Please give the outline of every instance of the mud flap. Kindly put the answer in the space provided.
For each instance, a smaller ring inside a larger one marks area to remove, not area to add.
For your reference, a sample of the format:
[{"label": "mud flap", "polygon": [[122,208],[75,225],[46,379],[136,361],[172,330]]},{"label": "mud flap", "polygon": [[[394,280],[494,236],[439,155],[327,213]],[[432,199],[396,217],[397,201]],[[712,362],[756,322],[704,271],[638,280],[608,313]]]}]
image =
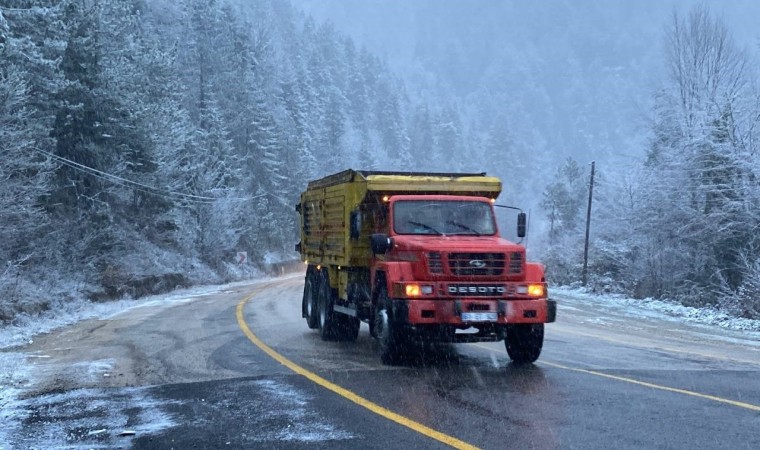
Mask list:
[{"label": "mud flap", "polygon": [[545,323],[551,323],[556,321],[557,307],[557,302],[554,300],[547,300],[547,322]]}]

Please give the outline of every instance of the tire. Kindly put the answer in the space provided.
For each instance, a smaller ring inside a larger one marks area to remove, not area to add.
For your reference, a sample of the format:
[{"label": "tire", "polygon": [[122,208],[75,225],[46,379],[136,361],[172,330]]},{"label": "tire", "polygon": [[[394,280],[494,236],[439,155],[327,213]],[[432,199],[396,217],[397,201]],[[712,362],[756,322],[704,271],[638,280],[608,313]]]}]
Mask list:
[{"label": "tire", "polygon": [[302,307],[302,315],[306,320],[307,324],[310,329],[316,329],[319,325],[319,315],[317,298],[318,294],[317,289],[317,285],[315,271],[310,268],[307,271],[305,280]]},{"label": "tire", "polygon": [[370,311],[369,316],[368,322],[369,328],[369,332],[371,337],[376,339],[377,338],[375,322],[376,308],[373,306]]},{"label": "tire", "polygon": [[340,332],[338,325],[339,319],[333,309],[334,301],[334,295],[329,283],[329,279],[326,270],[323,275],[319,277],[318,296],[317,300],[318,306],[318,325],[320,336],[324,341],[338,340]]},{"label": "tire", "polygon": [[361,322],[358,318],[338,313],[334,313],[334,317],[337,321],[337,340],[351,342],[353,342],[357,340],[359,333]]},{"label": "tire", "polygon": [[532,363],[536,361],[540,355],[542,349],[544,337],[544,324],[515,324],[513,325],[508,325],[505,341],[506,350],[513,362],[517,364],[523,364]]},{"label": "tire", "polygon": [[404,352],[404,345],[401,331],[398,325],[394,322],[390,308],[390,303],[385,286],[381,286],[378,291],[377,302],[375,309],[373,330],[380,346],[381,354],[381,361],[387,365],[396,365],[401,362]]}]

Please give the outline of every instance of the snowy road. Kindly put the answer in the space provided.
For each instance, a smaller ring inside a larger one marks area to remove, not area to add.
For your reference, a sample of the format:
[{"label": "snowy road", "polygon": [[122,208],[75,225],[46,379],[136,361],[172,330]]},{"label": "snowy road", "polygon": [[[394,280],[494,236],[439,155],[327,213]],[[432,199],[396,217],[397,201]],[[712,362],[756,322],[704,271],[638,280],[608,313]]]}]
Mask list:
[{"label": "snowy road", "polygon": [[[110,317],[88,320],[34,339],[32,343],[0,353],[4,366],[13,365],[13,375],[4,380],[0,394],[1,448],[407,448],[443,448],[442,440],[461,447],[508,448],[711,448],[753,449],[760,447],[760,343],[757,332],[726,330],[561,291],[558,323],[548,325],[544,353],[536,366],[517,367],[510,364],[502,343],[446,346],[405,367],[384,367],[364,324],[357,343],[325,343],[300,319],[301,276],[263,282],[233,285],[180,301],[150,303]],[[246,328],[266,346],[304,371],[299,375],[267,354],[243,332]],[[314,382],[331,383],[360,398],[352,401]],[[409,423],[404,426],[383,416],[382,411],[394,412]]]}]

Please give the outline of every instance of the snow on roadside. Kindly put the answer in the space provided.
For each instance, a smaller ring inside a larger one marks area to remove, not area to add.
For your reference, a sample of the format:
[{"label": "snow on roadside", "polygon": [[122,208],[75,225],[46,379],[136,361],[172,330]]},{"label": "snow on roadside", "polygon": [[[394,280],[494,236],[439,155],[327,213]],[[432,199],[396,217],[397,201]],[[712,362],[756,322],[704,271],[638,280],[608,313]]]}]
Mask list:
[{"label": "snow on roadside", "polygon": [[88,319],[107,319],[131,309],[158,305],[171,306],[187,303],[199,297],[234,288],[240,286],[269,281],[274,278],[259,278],[255,280],[240,281],[223,285],[202,286],[174,291],[170,293],[134,299],[125,299],[99,303],[95,303],[82,299],[58,304],[58,306],[37,316],[22,315],[15,320],[13,324],[0,327],[0,349],[31,343],[34,336],[45,333]]},{"label": "snow on roadside", "polygon": [[557,287],[551,289],[551,294],[557,294],[562,300],[579,301],[589,304],[615,306],[625,309],[628,313],[641,315],[668,320],[684,321],[704,325],[710,325],[737,331],[760,332],[760,320],[755,320],[730,316],[724,312],[710,307],[699,308],[686,306],[673,302],[669,302],[650,298],[642,299],[633,299],[617,294],[598,294],[590,293],[581,288]]},{"label": "snow on roadside", "polygon": [[[126,299],[101,303],[94,303],[84,300],[75,300],[61,304],[38,316],[20,316],[11,324],[0,328],[0,349],[31,343],[34,336],[52,331],[84,320],[96,318],[108,318],[135,308],[159,304],[173,305],[188,302],[198,297],[228,288],[233,285],[224,286],[208,286],[179,290],[169,294],[146,297],[138,300]],[[12,351],[0,351],[0,423],[5,424],[0,431],[0,449],[11,448],[9,439],[16,434],[23,420],[29,413],[28,406],[22,398],[35,376],[28,361],[31,355]],[[89,365],[84,369],[89,372]]]},{"label": "snow on roadside", "polygon": [[7,448],[125,448],[130,446],[131,437],[155,434],[177,425],[167,407],[176,401],[161,399],[155,396],[151,387],[131,387],[116,389],[78,389],[62,392],[54,392],[32,397],[15,399],[2,407],[3,427],[0,431],[0,449]]},{"label": "snow on roadside", "polygon": [[[40,374],[33,371],[29,359],[37,356],[6,349],[32,342],[34,337],[87,319],[107,319],[137,308],[156,306],[170,307],[190,302],[204,296],[270,281],[276,278],[262,277],[257,279],[212,286],[201,286],[138,299],[126,299],[101,303],[94,303],[84,300],[70,301],[38,316],[21,316],[10,325],[0,328],[0,351],[0,369],[0,450],[7,448],[32,448],[19,434],[23,422],[33,415],[48,414],[75,400],[85,405],[80,408],[89,411],[96,404],[100,405],[95,411],[99,417],[86,420],[82,419],[82,423],[68,424],[86,434],[82,436],[68,436],[62,433],[65,414],[49,417],[41,424],[44,442],[56,442],[59,447],[61,440],[81,443],[71,448],[105,448],[122,447],[127,444],[115,440],[114,428],[125,428],[128,424],[142,434],[150,434],[172,426],[172,418],[164,412],[163,404],[150,396],[150,391],[144,388],[121,389],[114,400],[114,392],[94,389],[78,389],[70,392],[46,394],[42,396],[27,397],[29,387]],[[112,360],[97,360],[74,364],[71,369],[81,372],[86,379],[103,377],[113,364]],[[139,405],[139,418],[133,425],[127,416],[102,412],[123,410],[125,405]],[[302,273],[278,278],[303,277]]]}]

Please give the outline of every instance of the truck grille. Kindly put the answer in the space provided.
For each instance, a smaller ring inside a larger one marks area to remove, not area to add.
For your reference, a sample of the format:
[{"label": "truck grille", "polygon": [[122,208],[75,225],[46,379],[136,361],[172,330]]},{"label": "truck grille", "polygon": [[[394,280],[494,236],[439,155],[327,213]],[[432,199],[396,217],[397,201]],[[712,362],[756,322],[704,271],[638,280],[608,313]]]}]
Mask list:
[{"label": "truck grille", "polygon": [[520,252],[512,252],[509,263],[509,274],[518,274],[522,273],[523,263],[523,254]]},{"label": "truck grille", "polygon": [[430,272],[434,274],[443,274],[443,265],[440,253],[436,252],[428,253],[428,263]]},{"label": "truck grille", "polygon": [[[506,255],[502,253],[449,253],[448,258],[448,264],[450,272],[454,275],[463,276],[488,276],[501,275],[504,271],[506,264]],[[510,273],[514,273],[511,266],[510,264]]]}]

